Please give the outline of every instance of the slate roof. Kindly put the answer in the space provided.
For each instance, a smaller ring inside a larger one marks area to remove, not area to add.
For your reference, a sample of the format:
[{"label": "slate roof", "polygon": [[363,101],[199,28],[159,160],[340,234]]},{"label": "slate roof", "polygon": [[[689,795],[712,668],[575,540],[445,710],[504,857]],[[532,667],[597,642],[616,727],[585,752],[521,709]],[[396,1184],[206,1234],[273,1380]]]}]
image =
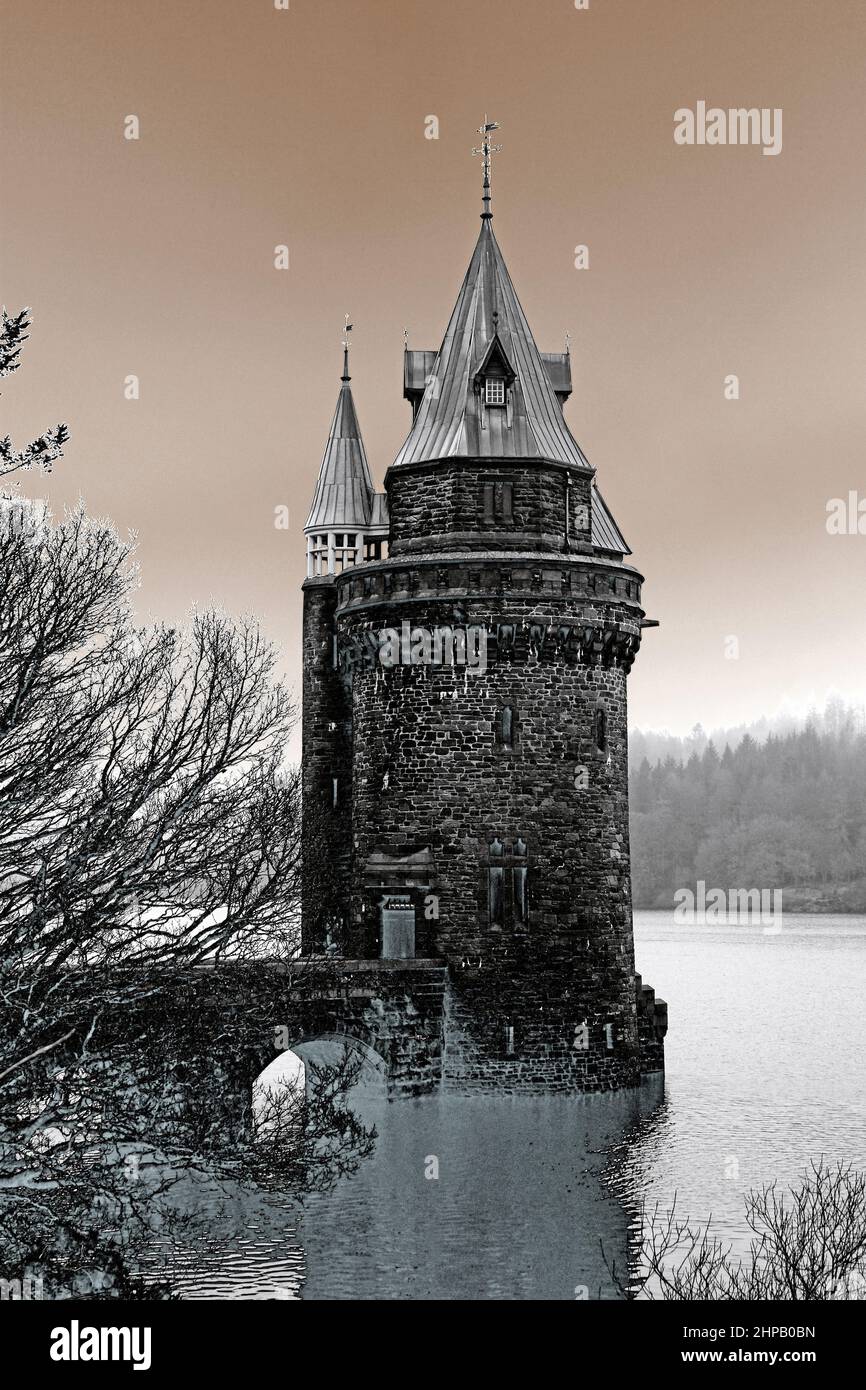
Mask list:
[{"label": "slate roof", "polygon": [[[519,458],[547,460],[590,471],[590,465],[569,430],[548,371],[533,338],[488,218],[482,220],[481,232],[442,343],[408,437],[397,456],[394,467],[442,458]],[[507,409],[483,408],[474,380],[496,335],[515,376]]]},{"label": "slate roof", "polygon": [[597,487],[593,485],[591,491],[591,542],[595,547],[623,555],[632,553],[602,497]]},{"label": "slate roof", "polygon": [[361,529],[371,524],[375,494],[350,386],[350,377],[344,374],[305,531],[346,530]]}]

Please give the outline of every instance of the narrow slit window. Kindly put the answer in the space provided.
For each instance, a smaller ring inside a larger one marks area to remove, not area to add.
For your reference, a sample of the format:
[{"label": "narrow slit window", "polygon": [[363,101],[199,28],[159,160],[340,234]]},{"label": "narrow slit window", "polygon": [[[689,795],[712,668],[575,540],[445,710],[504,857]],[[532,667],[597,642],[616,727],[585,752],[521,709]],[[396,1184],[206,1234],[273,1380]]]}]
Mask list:
[{"label": "narrow slit window", "polygon": [[596,742],[598,750],[602,752],[607,752],[607,715],[604,709],[600,708],[596,710],[595,723],[595,728]]},{"label": "narrow slit window", "polygon": [[512,881],[514,912],[514,921],[520,925],[527,925],[529,916],[527,883],[528,875],[528,850],[526,842],[518,837],[513,850]]},{"label": "narrow slit window", "polygon": [[504,885],[503,844],[495,837],[489,845],[488,890],[488,910],[490,925],[504,925]]},{"label": "narrow slit window", "polygon": [[513,481],[487,477],[482,483],[483,519],[486,525],[493,524],[510,527],[514,525],[514,486]]},{"label": "narrow slit window", "polygon": [[502,925],[504,918],[504,868],[500,865],[490,865],[488,872],[488,894],[489,920],[492,925]]},{"label": "narrow slit window", "polygon": [[502,500],[501,513],[503,521],[510,524],[513,518],[512,511],[513,485],[510,481],[502,483]]},{"label": "narrow slit window", "polygon": [[501,747],[508,749],[513,748],[517,740],[517,709],[509,704],[499,710],[495,726],[496,740]]},{"label": "narrow slit window", "polygon": [[514,906],[515,919],[518,924],[525,925],[528,919],[527,904],[527,869],[525,865],[516,865],[513,870]]}]

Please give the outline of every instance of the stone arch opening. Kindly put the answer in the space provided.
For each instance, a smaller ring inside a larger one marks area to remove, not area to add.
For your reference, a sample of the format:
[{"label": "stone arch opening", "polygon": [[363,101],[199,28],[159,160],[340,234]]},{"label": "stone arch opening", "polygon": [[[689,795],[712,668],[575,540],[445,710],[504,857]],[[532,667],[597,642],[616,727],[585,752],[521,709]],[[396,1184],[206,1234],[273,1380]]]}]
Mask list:
[{"label": "stone arch opening", "polygon": [[347,1102],[387,1099],[387,1066],[384,1058],[367,1043],[348,1034],[331,1032],[302,1035],[287,1049],[279,1054],[262,1070],[253,1083],[253,1114],[260,1114],[267,1109],[267,1095],[286,1087],[298,1096],[314,1097],[318,1085],[325,1084],[335,1069],[348,1063],[353,1080],[347,1096]]}]

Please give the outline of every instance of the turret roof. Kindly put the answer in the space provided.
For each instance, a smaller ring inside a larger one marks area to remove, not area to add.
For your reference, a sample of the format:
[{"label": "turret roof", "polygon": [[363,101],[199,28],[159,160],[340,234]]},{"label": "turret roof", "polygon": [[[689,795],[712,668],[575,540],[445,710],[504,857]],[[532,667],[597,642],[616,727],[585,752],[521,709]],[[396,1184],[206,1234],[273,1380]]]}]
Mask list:
[{"label": "turret roof", "polygon": [[[522,458],[553,461],[591,472],[590,465],[571,434],[494,235],[490,216],[486,216],[441,346],[431,370],[410,431],[394,463],[394,467],[449,457],[484,459]],[[514,376],[506,409],[486,408],[476,379],[496,343]]]},{"label": "turret roof", "polygon": [[346,352],[341,386],[305,531],[363,529],[372,520],[375,494],[351,390]]}]

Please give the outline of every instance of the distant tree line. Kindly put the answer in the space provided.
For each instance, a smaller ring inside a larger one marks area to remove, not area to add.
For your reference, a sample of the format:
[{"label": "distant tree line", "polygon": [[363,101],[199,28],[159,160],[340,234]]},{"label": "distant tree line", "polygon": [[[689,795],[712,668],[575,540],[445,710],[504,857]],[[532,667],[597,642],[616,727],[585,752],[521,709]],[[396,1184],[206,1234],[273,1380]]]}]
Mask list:
[{"label": "distant tree line", "polygon": [[[832,701],[822,715],[810,716],[803,728],[781,734],[771,732],[761,744],[748,733],[722,751],[697,728],[689,739],[669,741],[681,744],[679,759],[671,752],[651,765],[647,755],[631,768],[631,843],[634,905],[639,908],[671,907],[675,890],[703,880],[709,888],[782,888],[786,910],[866,912],[866,734],[862,712]],[[631,740],[638,748],[655,736],[638,733]]]}]

